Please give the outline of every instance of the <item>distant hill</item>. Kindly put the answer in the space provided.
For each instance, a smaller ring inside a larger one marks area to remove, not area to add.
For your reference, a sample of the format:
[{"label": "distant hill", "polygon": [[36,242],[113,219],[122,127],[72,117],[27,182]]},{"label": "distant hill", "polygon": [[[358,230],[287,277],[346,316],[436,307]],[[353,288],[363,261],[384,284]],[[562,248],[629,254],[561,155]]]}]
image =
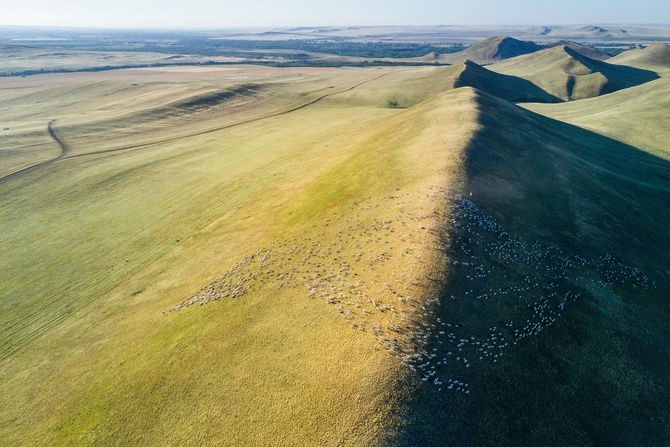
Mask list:
[{"label": "distant hill", "polygon": [[630,66],[660,72],[666,72],[670,71],[670,45],[663,43],[657,43],[643,49],[633,49],[620,54],[608,61],[613,64]]},{"label": "distant hill", "polygon": [[603,28],[599,26],[589,25],[582,27],[577,30],[578,31],[593,33],[603,34],[608,33],[608,30]]},{"label": "distant hill", "polygon": [[570,48],[578,53],[588,57],[592,59],[601,60],[606,60],[612,57],[612,55],[602,50],[585,45],[580,44],[572,41],[564,40],[560,40],[560,41],[550,44],[545,47],[550,48],[560,46],[564,46]]},{"label": "distant hill", "polygon": [[550,94],[566,101],[590,98],[648,82],[659,77],[656,73],[631,67],[615,65],[589,58],[567,46],[563,45],[544,50],[498,63],[490,67],[491,71],[527,79]]},{"label": "distant hill", "polygon": [[491,64],[503,60],[526,54],[530,54],[541,50],[545,47],[531,42],[518,40],[512,37],[500,36],[494,36],[476,44],[462,51],[448,55],[443,56],[442,60],[446,62],[455,62],[465,60],[469,60],[479,64]]},{"label": "distant hill", "polygon": [[605,28],[600,26],[589,25],[577,29],[576,31],[594,37],[596,36],[604,38],[621,37],[627,36],[629,34],[628,30],[622,28],[612,27]]}]

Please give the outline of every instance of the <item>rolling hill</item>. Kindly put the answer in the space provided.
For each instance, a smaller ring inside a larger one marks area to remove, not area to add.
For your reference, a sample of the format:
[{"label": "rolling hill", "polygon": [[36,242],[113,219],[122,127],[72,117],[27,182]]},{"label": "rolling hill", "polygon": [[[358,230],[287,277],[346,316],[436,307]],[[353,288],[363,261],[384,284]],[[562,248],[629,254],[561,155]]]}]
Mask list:
[{"label": "rolling hill", "polygon": [[[409,423],[401,432],[402,445],[600,445],[667,444],[670,434],[664,422],[670,415],[664,403],[670,396],[670,381],[664,371],[665,360],[670,352],[670,336],[664,319],[670,309],[665,298],[670,288],[670,234],[665,227],[670,211],[666,205],[670,194],[670,162],[619,142],[567,124],[527,112],[485,93],[474,92],[480,128],[465,151],[464,197],[456,195],[457,211],[449,214],[455,226],[442,239],[451,269],[441,296],[447,304],[435,311],[435,321],[459,322],[454,339],[433,337],[425,349],[443,363],[425,368],[441,377],[445,357],[449,373],[456,372],[459,383],[467,383],[474,397],[462,399],[443,396],[428,387],[414,389],[415,398],[404,407]],[[454,362],[450,353],[463,361]]]},{"label": "rolling hill", "polygon": [[516,76],[530,81],[550,94],[566,101],[583,99],[601,95],[648,82],[659,77],[652,71],[617,65],[591,59],[566,46],[558,46],[528,55],[522,56],[495,64],[489,68],[493,71],[503,74]]},{"label": "rolling hill", "polygon": [[565,40],[561,40],[554,43],[546,45],[547,48],[560,47],[562,46],[567,47],[578,53],[591,59],[600,60],[606,60],[611,58],[610,54],[602,50],[589,46],[580,44],[575,42]]},{"label": "rolling hill", "polygon": [[[628,103],[627,125],[663,118],[665,78],[590,100],[532,106],[547,117],[514,105],[509,101],[570,99],[642,83],[654,73],[597,62],[561,45],[486,67],[469,60],[450,67],[278,68],[245,66],[164,68],[0,79],[3,127],[0,154],[7,163],[0,179],[0,252],[11,254],[0,258],[0,439],[10,445],[447,445],[482,446],[667,445],[670,441],[669,331],[670,255],[670,163],[660,150],[641,150],[639,141],[617,134],[616,101]],[[484,61],[534,49],[499,37],[473,52]],[[595,115],[596,107],[605,110],[598,133],[549,117],[554,112],[567,122]],[[641,129],[657,143],[667,135],[652,124]]]},{"label": "rolling hill", "polygon": [[[476,126],[471,94],[462,90],[443,97],[435,94],[408,110],[379,105],[375,95],[412,78],[413,73],[396,69],[375,70],[272,69],[239,67],[235,69],[159,69],[119,72],[112,83],[104,73],[5,80],[31,89],[8,89],[17,122],[58,120],[51,126],[67,150],[64,157],[30,171],[1,180],[0,246],[4,255],[0,261],[1,282],[0,439],[11,444],[212,444],[224,439],[232,444],[281,445],[360,445],[393,439],[393,425],[400,425],[398,381],[420,382],[400,360],[416,351],[419,333],[405,328],[404,318],[417,317],[429,300],[433,270],[430,227],[437,226],[431,210],[443,206],[436,189],[456,185],[461,167],[461,150]],[[203,97],[200,82],[223,89],[239,80],[272,81],[276,92],[233,107],[183,108],[177,125],[172,114],[158,113],[154,121],[138,120],[135,111],[150,112],[145,101],[127,102],[140,94],[155,98],[153,108],[189,103],[179,86],[192,86],[194,99]],[[23,101],[15,95],[34,97],[32,116],[21,118]],[[339,97],[354,94],[357,102],[343,103]],[[66,107],[58,101],[68,91]]]},{"label": "rolling hill", "polygon": [[608,62],[614,64],[626,65],[643,69],[655,71],[661,74],[668,74],[670,71],[670,45],[663,43],[658,43],[649,46],[643,49],[634,49],[626,51],[609,60]]},{"label": "rolling hill", "polygon": [[540,104],[526,104],[524,107],[547,116],[579,126],[620,141],[660,157],[670,160],[670,149],[667,143],[670,139],[670,125],[667,118],[667,111],[670,106],[670,78],[665,77],[645,84],[616,92],[606,96],[547,107]]},{"label": "rolling hill", "polygon": [[497,73],[489,70],[471,61],[466,61],[459,65],[460,70],[454,81],[454,88],[465,87],[472,87],[500,98],[513,102],[559,102],[559,99],[549,94],[529,81],[518,77]]}]

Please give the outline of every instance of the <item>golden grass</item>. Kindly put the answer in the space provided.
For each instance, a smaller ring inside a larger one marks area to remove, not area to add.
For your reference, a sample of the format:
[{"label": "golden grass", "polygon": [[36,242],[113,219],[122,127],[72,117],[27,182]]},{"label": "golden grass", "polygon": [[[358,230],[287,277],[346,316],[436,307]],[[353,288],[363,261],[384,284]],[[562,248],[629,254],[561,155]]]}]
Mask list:
[{"label": "golden grass", "polygon": [[[155,445],[382,445],[399,421],[397,383],[405,374],[396,358],[384,352],[370,332],[356,330],[322,299],[309,299],[306,289],[259,287],[242,297],[163,313],[218,277],[246,255],[278,241],[307,238],[327,244],[338,230],[347,231],[349,218],[365,223],[380,219],[401,219],[403,214],[422,214],[439,205],[426,193],[431,185],[446,186],[460,182],[464,148],[477,128],[472,91],[448,92],[404,111],[382,107],[379,91],[395,92],[403,82],[418,82],[412,73],[403,78],[399,70],[349,70],[261,71],[254,80],[270,85],[271,96],[228,110],[198,111],[179,120],[183,127],[171,128],[171,117],[139,124],[130,135],[124,131],[135,123],[129,118],[118,131],[104,122],[122,123],[145,105],[131,97],[141,96],[159,108],[182,97],[193,83],[196,92],[240,83],[234,76],[254,75],[254,68],[231,75],[203,71],[167,85],[153,85],[152,76],[166,77],[158,70],[100,83],[96,77],[53,78],[64,83],[71,104],[60,110],[56,100],[64,91],[51,89],[48,77],[31,94],[38,102],[42,91],[46,105],[34,115],[59,119],[55,124],[76,155],[133,144],[137,149],[66,159],[1,183],[0,246],[4,255],[0,261],[2,360],[0,367],[0,438],[13,445]],[[362,279],[376,287],[396,279],[397,272],[419,278],[430,266],[411,257],[395,257],[384,270],[358,270]],[[371,81],[341,96],[356,95],[354,107],[335,95],[292,113],[275,115],[328,93],[342,91],[365,80]],[[429,234],[416,232],[417,255],[430,259]],[[381,250],[396,239],[359,241],[370,252]],[[367,198],[381,208],[348,208],[352,203]],[[389,205],[384,196],[403,193],[409,199]],[[93,106],[97,124],[82,115]],[[270,117],[232,127],[225,126],[266,115]],[[139,84],[137,90],[123,88],[128,82]],[[12,105],[21,114],[22,99]],[[351,245],[342,256],[354,256]],[[442,88],[426,82],[426,90]],[[326,230],[324,220],[334,219]]]}]

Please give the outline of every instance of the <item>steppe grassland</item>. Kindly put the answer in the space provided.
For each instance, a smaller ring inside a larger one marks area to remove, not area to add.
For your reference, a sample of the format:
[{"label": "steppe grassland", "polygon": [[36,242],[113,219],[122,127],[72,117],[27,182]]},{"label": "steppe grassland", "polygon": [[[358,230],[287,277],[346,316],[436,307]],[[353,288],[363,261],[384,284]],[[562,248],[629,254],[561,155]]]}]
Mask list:
[{"label": "steppe grassland", "polygon": [[[297,111],[214,132],[198,134],[206,126],[197,122],[191,136],[137,149],[63,160],[2,184],[2,251],[13,254],[2,258],[2,299],[3,362],[0,368],[1,438],[20,444],[112,444],[122,439],[137,443],[198,444],[202,442],[268,444],[326,444],[341,441],[357,445],[383,440],[384,429],[395,423],[393,381],[403,377],[394,358],[375,348],[371,334],[354,330],[329,306],[300,289],[258,290],[240,298],[163,314],[249,253],[282,237],[319,237],[325,219],[350,212],[349,204],[367,197],[379,198],[397,191],[417,197],[412,203],[368,211],[361,219],[394,219],[399,213],[437,206],[423,193],[432,185],[446,186],[460,180],[463,150],[477,126],[471,91],[448,92],[407,111],[385,108],[376,92],[396,89],[397,69],[393,73],[352,90],[369,94],[370,102],[342,103],[337,94]],[[385,74],[385,70],[333,70],[300,76],[278,88],[278,95],[309,100]],[[74,117],[63,137],[82,151],[95,141],[97,148],[115,148],[111,131],[106,141],[94,135],[78,139]],[[431,264],[397,261],[408,277],[417,276]],[[363,273],[368,282],[392,282],[388,272]],[[272,111],[292,108],[284,102],[267,102]],[[150,144],[150,134],[133,141]],[[188,134],[188,126],[171,132]]]}]

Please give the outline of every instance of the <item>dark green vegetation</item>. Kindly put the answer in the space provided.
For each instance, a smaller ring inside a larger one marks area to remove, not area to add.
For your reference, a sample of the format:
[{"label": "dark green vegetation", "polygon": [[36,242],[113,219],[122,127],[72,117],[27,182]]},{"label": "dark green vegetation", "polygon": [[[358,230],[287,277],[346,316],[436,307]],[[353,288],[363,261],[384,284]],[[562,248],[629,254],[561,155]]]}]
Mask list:
[{"label": "dark green vegetation", "polygon": [[[438,46],[427,44],[421,44],[386,42],[350,42],[345,40],[333,41],[295,39],[291,40],[275,40],[193,39],[183,39],[176,43],[168,46],[162,45],[146,45],[142,51],[213,55],[227,54],[232,55],[251,51],[276,50],[289,50],[293,52],[297,52],[300,57],[307,58],[309,53],[322,53],[343,56],[380,59],[385,58],[410,58],[423,56],[429,53],[442,54],[453,53],[463,49],[463,45]],[[294,58],[295,54],[291,53],[289,57]],[[275,56],[279,53],[269,53]]]}]

